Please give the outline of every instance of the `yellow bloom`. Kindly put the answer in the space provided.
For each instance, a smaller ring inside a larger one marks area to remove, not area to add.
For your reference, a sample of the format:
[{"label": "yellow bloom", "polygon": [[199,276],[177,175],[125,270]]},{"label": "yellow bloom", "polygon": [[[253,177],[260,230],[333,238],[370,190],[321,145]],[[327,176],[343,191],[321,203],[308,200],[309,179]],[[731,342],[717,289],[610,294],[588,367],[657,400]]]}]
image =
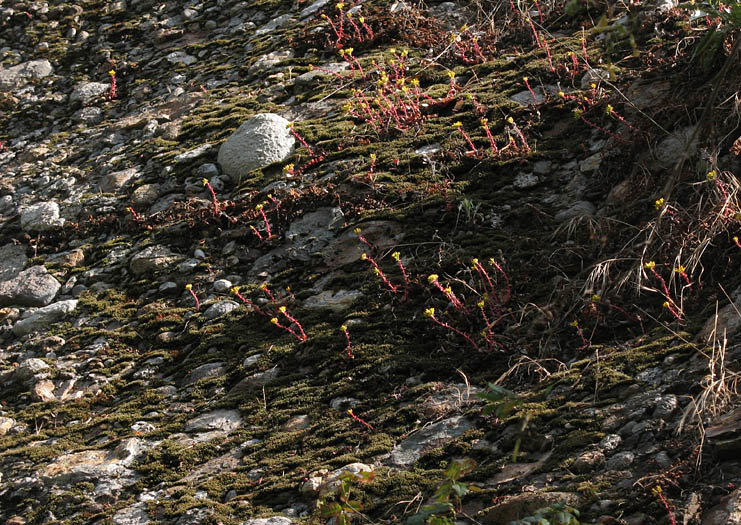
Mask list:
[{"label": "yellow bloom", "polygon": [[364,17],[359,17],[359,21],[362,23],[366,22],[365,21]]},{"label": "yellow bloom", "polygon": [[447,74],[450,79],[453,79],[455,76],[455,72],[451,71],[448,71]]},{"label": "yellow bloom", "polygon": [[262,210],[264,206],[263,205],[262,203],[255,205],[255,208],[257,211]]},{"label": "yellow bloom", "polygon": [[527,83],[529,79],[529,77],[525,76],[522,78],[525,83]]},{"label": "yellow bloom", "polygon": [[424,310],[424,315],[431,318],[434,317],[435,313],[435,309],[431,307]]},{"label": "yellow bloom", "polygon": [[488,119],[484,118],[483,117],[480,121],[483,127],[487,127],[488,123]]},{"label": "yellow bloom", "polygon": [[593,301],[591,302],[597,303],[601,301],[601,295],[597,294],[593,294],[591,300]]},{"label": "yellow bloom", "polygon": [[455,122],[452,125],[453,128],[460,128],[462,127],[462,123],[459,121]]},{"label": "yellow bloom", "polygon": [[570,324],[570,326],[574,327],[578,327],[579,325],[578,326],[578,322],[577,320],[573,320]]},{"label": "yellow bloom", "polygon": [[348,328],[346,325],[341,325],[340,330],[343,332],[347,332]]},{"label": "yellow bloom", "polygon": [[191,290],[192,288],[192,284],[189,283],[185,285],[185,289],[187,290]]},{"label": "yellow bloom", "polygon": [[267,288],[267,284],[263,283],[259,285],[259,289],[262,291],[265,291]]},{"label": "yellow bloom", "polygon": [[344,3],[340,2],[336,4],[336,8],[339,10],[343,9],[344,5]]},{"label": "yellow bloom", "polygon": [[361,232],[361,228],[358,227],[354,229],[354,233],[359,235]]},{"label": "yellow bloom", "polygon": [[665,200],[663,197],[655,201],[655,207],[657,210],[661,209],[664,205],[665,204]]},{"label": "yellow bloom", "polygon": [[645,263],[644,266],[647,269],[651,269],[655,268],[656,265],[654,261],[649,261]]},{"label": "yellow bloom", "polygon": [[107,73],[111,76],[115,76],[116,73],[115,70],[112,69]]},{"label": "yellow bloom", "polygon": [[477,305],[479,308],[483,308],[485,304],[485,302],[484,300],[480,300],[477,304]]},{"label": "yellow bloom", "polygon": [[401,56],[404,57],[408,56],[409,51],[407,50],[409,49],[403,49],[401,52]]},{"label": "yellow bloom", "polygon": [[368,258],[368,257],[366,253],[362,253],[360,257],[362,261],[363,260],[367,260]]},{"label": "yellow bloom", "polygon": [[371,153],[369,157],[370,157],[371,161],[375,162],[377,159],[377,157],[375,153]]},{"label": "yellow bloom", "polygon": [[714,180],[717,176],[717,174],[716,170],[712,170],[706,174],[706,177],[708,181],[710,181]]},{"label": "yellow bloom", "polygon": [[347,12],[346,15],[348,19],[349,17],[349,19],[353,17],[353,16],[352,12]]},{"label": "yellow bloom", "polygon": [[472,263],[474,267],[479,264],[479,262],[478,258],[473,258],[472,261]]},{"label": "yellow bloom", "polygon": [[375,275],[378,276],[380,275],[380,271],[379,268],[375,267],[373,269]]},{"label": "yellow bloom", "polygon": [[565,93],[563,91],[559,91],[558,94],[559,97],[561,98],[565,98]]},{"label": "yellow bloom", "polygon": [[430,274],[428,277],[428,281],[429,283],[433,283],[437,281],[438,279],[438,275],[436,274]]},{"label": "yellow bloom", "polygon": [[448,286],[444,289],[445,293],[450,294],[452,294],[452,288]]},{"label": "yellow bloom", "polygon": [[683,266],[681,265],[679,266],[673,270],[676,273],[684,273],[686,270],[687,269]]},{"label": "yellow bloom", "polygon": [[394,48],[390,48],[389,51],[389,53],[394,54],[396,53],[396,49]]},{"label": "yellow bloom", "polygon": [[513,117],[510,116],[506,119],[509,124],[514,124],[514,120]]},{"label": "yellow bloom", "polygon": [[662,306],[665,308],[669,308],[670,305],[668,301],[665,301]]},{"label": "yellow bloom", "polygon": [[276,317],[272,317],[274,318],[271,318],[270,322],[273,324],[277,325],[279,321],[278,320]]},{"label": "yellow bloom", "polygon": [[291,163],[289,164],[288,164],[283,167],[283,171],[284,173],[291,172],[294,170],[294,165],[295,164]]},{"label": "yellow bloom", "polygon": [[354,49],[355,48],[349,47],[345,49],[346,54],[351,55],[353,53]]},{"label": "yellow bloom", "polygon": [[397,261],[401,260],[400,259],[400,252],[397,251],[392,253],[392,258]]},{"label": "yellow bloom", "polygon": [[238,286],[234,286],[230,289],[230,293],[234,295],[236,295],[239,293],[240,289],[240,287]]},{"label": "yellow bloom", "polygon": [[613,112],[614,109],[609,103],[606,107],[605,111],[607,115],[611,115]]}]

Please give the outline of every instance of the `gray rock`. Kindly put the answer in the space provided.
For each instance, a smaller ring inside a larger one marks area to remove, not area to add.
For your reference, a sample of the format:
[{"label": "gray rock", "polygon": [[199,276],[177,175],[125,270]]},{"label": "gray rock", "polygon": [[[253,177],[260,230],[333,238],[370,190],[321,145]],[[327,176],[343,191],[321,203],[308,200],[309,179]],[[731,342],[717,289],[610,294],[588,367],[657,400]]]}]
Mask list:
[{"label": "gray rock", "polygon": [[290,525],[294,522],[290,519],[286,517],[280,516],[273,516],[268,518],[263,518],[251,519],[244,522],[243,521],[243,525]]},{"label": "gray rock", "polygon": [[204,155],[210,151],[213,145],[209,143],[207,143],[186,152],[179,154],[174,157],[175,162],[178,163],[188,162],[196,159]]},{"label": "gray rock", "polygon": [[653,414],[654,418],[668,419],[676,410],[678,406],[678,400],[676,395],[670,394],[661,397],[661,398],[656,405]]},{"label": "gray rock", "polygon": [[302,74],[295,78],[294,87],[295,91],[301,91],[309,89],[320,83],[326,82],[326,76],[333,76],[332,73],[339,74],[345,71],[349,68],[349,64],[345,62],[332,62],[334,63],[323,64],[321,69],[317,68]]},{"label": "gray rock", "polygon": [[596,208],[593,204],[587,201],[577,201],[568,208],[557,213],[554,218],[556,222],[564,222],[569,219],[579,216],[589,216],[594,215]]},{"label": "gray rock", "polygon": [[596,450],[592,451],[588,451],[583,453],[577,457],[571,466],[571,470],[577,473],[587,473],[596,469],[605,463],[605,456],[601,451]]},{"label": "gray rock", "polygon": [[103,121],[103,112],[101,108],[92,106],[88,106],[80,109],[73,115],[73,119],[80,122],[91,125],[96,125]]},{"label": "gray rock", "polygon": [[167,61],[173,64],[182,63],[187,66],[193,64],[199,60],[195,57],[190,55],[183,51],[176,51],[171,53],[166,56]]},{"label": "gray rock", "polygon": [[50,369],[50,367],[46,362],[38,358],[30,358],[21,362],[15,370],[13,374],[13,379],[19,382],[23,383],[33,379],[35,375],[42,371]]},{"label": "gray rock", "polygon": [[0,305],[37,306],[45,306],[51,303],[61,287],[60,283],[51,275],[43,265],[38,265],[21,272],[14,278],[0,283]]},{"label": "gray rock", "polygon": [[292,49],[283,49],[266,54],[259,57],[256,62],[251,65],[248,71],[249,73],[253,74],[271,69],[272,67],[285,60],[292,58],[295,54]]},{"label": "gray rock", "polygon": [[111,86],[109,83],[87,82],[76,85],[69,97],[70,102],[79,102],[85,105],[90,104],[93,100],[101,95],[110,91]]},{"label": "gray rock", "polygon": [[221,409],[206,413],[192,419],[185,424],[185,432],[204,431],[218,431],[226,433],[230,432],[241,426],[242,422],[242,418],[239,410]]},{"label": "gray rock", "polygon": [[282,26],[293,18],[293,15],[289,14],[284,14],[275,18],[260,28],[255,31],[254,36],[259,36],[273,31],[278,28]]},{"label": "gray rock", "polygon": [[305,8],[299,13],[299,18],[303,19],[307,18],[316,12],[324,7],[329,4],[330,0],[317,0]]},{"label": "gray rock", "polygon": [[671,135],[663,139],[656,147],[654,152],[657,160],[665,167],[673,167],[681,158],[688,158],[695,154],[697,150],[698,139],[700,134],[693,137],[696,128],[692,126],[677,130]]},{"label": "gray rock", "polygon": [[231,389],[230,393],[236,393],[248,390],[254,388],[259,388],[272,382],[280,375],[280,369],[276,366],[266,371],[255,374],[244,378]]},{"label": "gray rock", "polygon": [[615,450],[619,447],[622,442],[622,438],[616,434],[608,434],[599,442],[598,446],[604,453],[609,453]]},{"label": "gray rock", "polygon": [[539,181],[539,177],[531,173],[520,173],[514,178],[513,184],[516,188],[520,189],[524,189],[536,186]]},{"label": "gray rock", "polygon": [[603,69],[599,68],[594,68],[586,71],[581,80],[580,85],[581,89],[589,89],[592,83],[598,83],[604,80],[609,80],[609,72]]},{"label": "gray rock", "polygon": [[120,510],[113,515],[112,520],[115,525],[146,525],[151,522],[147,513],[147,506],[145,502],[140,502]]},{"label": "gray rock", "polygon": [[608,460],[606,466],[608,470],[624,470],[628,468],[632,464],[635,459],[635,453],[628,451],[625,451],[617,453]]},{"label": "gray rock", "polygon": [[71,299],[57,302],[38,309],[30,316],[15,323],[12,329],[15,335],[19,337],[48,328],[49,324],[60,320],[75,310],[78,302],[76,299]]},{"label": "gray rock", "polygon": [[110,173],[102,178],[99,186],[101,191],[105,193],[113,193],[119,190],[130,182],[137,176],[140,175],[138,169],[134,167]]},{"label": "gray rock", "polygon": [[0,416],[0,436],[7,434],[13,427],[16,423],[14,419]]},{"label": "gray rock", "polygon": [[30,206],[22,210],[20,220],[22,230],[29,232],[40,232],[57,230],[62,228],[65,223],[65,219],[60,217],[60,211],[59,204],[52,201],[42,202]]},{"label": "gray rock", "polygon": [[211,320],[225,315],[239,307],[239,303],[231,300],[222,300],[224,301],[219,301],[210,306],[204,313],[204,318]]},{"label": "gray rock", "polygon": [[304,307],[313,309],[324,308],[337,312],[341,312],[348,309],[353,303],[364,295],[359,291],[350,290],[339,290],[335,292],[331,291],[324,291],[316,295],[311,296],[306,299],[303,304]]},{"label": "gray rock", "polygon": [[721,524],[728,525],[741,525],[741,488],[737,488],[731,493],[722,499],[720,503],[702,514],[702,525],[717,525]]},{"label": "gray rock", "polygon": [[431,425],[413,434],[394,447],[388,460],[389,464],[399,467],[408,467],[417,461],[425,452],[441,445],[461,435],[467,430],[475,426],[473,422],[461,416],[455,416]]},{"label": "gray rock", "polygon": [[35,60],[16,65],[7,69],[0,69],[0,91],[7,91],[17,87],[21,87],[33,79],[37,79],[45,77],[51,74],[53,70],[52,66],[48,60]]},{"label": "gray rock", "polygon": [[5,281],[16,277],[23,269],[27,261],[27,258],[25,254],[25,249],[23,246],[10,243],[0,247],[0,261],[3,261],[0,265],[0,281]]},{"label": "gray rock", "polygon": [[232,286],[232,282],[226,279],[221,279],[214,281],[213,286],[214,291],[218,293],[225,293],[230,290]]},{"label": "gray rock", "polygon": [[218,161],[224,172],[231,176],[233,180],[238,180],[245,176],[252,171],[266,166],[272,163],[285,161],[294,150],[295,139],[288,129],[289,121],[275,114],[265,113],[255,115],[245,122],[221,145],[218,155]]},{"label": "gray rock", "polygon": [[174,267],[183,258],[172,252],[166,246],[153,245],[155,246],[149,246],[133,256],[130,263],[130,269],[135,275],[162,270],[169,267]]},{"label": "gray rock", "polygon": [[185,379],[184,383],[185,385],[192,384],[203,379],[217,377],[226,374],[227,370],[223,362],[216,362],[214,363],[208,363],[200,366],[192,370]]}]

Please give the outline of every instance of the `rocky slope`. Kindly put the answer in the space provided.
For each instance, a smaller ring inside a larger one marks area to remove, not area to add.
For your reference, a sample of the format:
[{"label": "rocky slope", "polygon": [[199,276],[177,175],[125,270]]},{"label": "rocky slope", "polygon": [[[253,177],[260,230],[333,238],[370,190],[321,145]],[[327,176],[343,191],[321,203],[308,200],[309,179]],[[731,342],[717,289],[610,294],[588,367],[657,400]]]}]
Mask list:
[{"label": "rocky slope", "polygon": [[352,3],[212,0],[185,2],[43,2],[0,1],[0,336],[0,519],[7,523],[245,523],[254,525],[338,521],[504,524],[539,513],[555,523],[579,514],[581,523],[738,523],[740,500],[737,330],[741,297],[739,175],[738,29],[730,18],[659,3],[505,2]]}]

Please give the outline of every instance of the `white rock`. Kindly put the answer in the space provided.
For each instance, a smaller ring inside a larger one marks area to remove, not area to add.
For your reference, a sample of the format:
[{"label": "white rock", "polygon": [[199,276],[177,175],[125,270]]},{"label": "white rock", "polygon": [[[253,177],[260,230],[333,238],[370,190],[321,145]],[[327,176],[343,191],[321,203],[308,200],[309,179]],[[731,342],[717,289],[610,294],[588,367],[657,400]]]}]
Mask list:
[{"label": "white rock", "polygon": [[83,104],[87,104],[93,101],[97,97],[109,91],[110,91],[111,85],[107,83],[91,82],[87,82],[76,85],[69,97],[71,103],[78,101]]},{"label": "white rock", "polygon": [[60,229],[65,223],[65,219],[60,218],[60,209],[58,203],[52,201],[36,203],[24,209],[21,213],[20,222],[21,220],[21,228],[25,231],[50,231]]},{"label": "white rock", "polygon": [[27,83],[32,79],[36,79],[45,77],[51,74],[53,70],[52,66],[48,60],[37,60],[16,65],[7,69],[0,69],[0,91],[4,91],[19,87]]},{"label": "white rock", "polygon": [[266,113],[255,115],[241,125],[220,147],[218,155],[218,161],[224,172],[231,176],[233,180],[238,180],[252,171],[266,166],[272,163],[285,161],[294,150],[295,140],[288,128],[289,121],[275,114]]}]

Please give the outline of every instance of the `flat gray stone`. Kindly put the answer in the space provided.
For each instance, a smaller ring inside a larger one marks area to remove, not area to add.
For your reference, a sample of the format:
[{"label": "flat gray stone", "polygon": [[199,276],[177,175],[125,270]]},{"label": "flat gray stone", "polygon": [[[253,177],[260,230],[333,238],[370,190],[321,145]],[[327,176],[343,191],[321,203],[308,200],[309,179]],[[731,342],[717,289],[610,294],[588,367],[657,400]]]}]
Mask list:
[{"label": "flat gray stone", "polygon": [[0,281],[5,281],[16,277],[23,269],[27,261],[27,258],[25,254],[25,249],[23,246],[10,243],[0,247],[0,261],[3,261],[0,265]]},{"label": "flat gray stone", "polygon": [[20,217],[21,227],[24,231],[31,232],[40,232],[57,230],[62,228],[65,223],[65,219],[60,217],[60,209],[58,203],[51,201],[37,203],[22,210]]},{"label": "flat gray stone", "polygon": [[204,318],[211,320],[225,315],[239,307],[239,303],[231,300],[223,300],[213,304],[204,312]]},{"label": "flat gray stone", "polygon": [[288,128],[289,121],[278,115],[269,113],[255,115],[245,122],[221,145],[218,155],[218,161],[224,172],[231,176],[233,180],[238,180],[255,170],[276,162],[284,162],[294,150],[295,140]]},{"label": "flat gray stone", "polygon": [[48,329],[49,324],[60,320],[75,310],[78,302],[75,298],[70,300],[60,301],[38,309],[29,317],[18,321],[14,324],[12,330],[16,336],[20,337],[39,330]]},{"label": "flat gray stone", "polygon": [[111,85],[110,83],[86,82],[75,86],[69,98],[70,102],[79,102],[85,105],[94,101],[94,99],[110,91]]},{"label": "flat gray stone", "polygon": [[230,432],[241,426],[242,422],[242,418],[239,410],[220,409],[204,414],[192,419],[185,424],[185,432],[204,431],[220,431],[226,433]]},{"label": "flat gray stone", "polygon": [[227,370],[223,362],[216,362],[214,363],[208,363],[200,366],[192,370],[186,377],[184,383],[185,385],[192,384],[203,379],[217,377],[226,374]]},{"label": "flat gray stone", "polygon": [[182,257],[172,252],[166,246],[153,245],[155,246],[149,246],[133,256],[130,263],[130,269],[136,275],[162,270],[170,267],[174,268],[177,263],[182,260]]},{"label": "flat gray stone", "polygon": [[5,69],[0,69],[0,91],[7,91],[17,87],[21,87],[33,79],[37,79],[45,77],[51,74],[53,70],[52,66],[48,60],[37,60],[27,62]]},{"label": "flat gray stone", "polygon": [[425,452],[437,447],[461,435],[467,430],[473,427],[475,423],[461,416],[455,416],[426,427],[406,438],[393,449],[388,460],[391,465],[399,467],[408,467],[417,461]]},{"label": "flat gray stone", "polygon": [[261,518],[251,519],[244,522],[243,521],[243,525],[290,525],[295,522],[286,517],[280,516],[273,516],[268,518]]},{"label": "flat gray stone", "polygon": [[41,307],[51,303],[61,287],[60,283],[51,275],[43,265],[38,265],[21,272],[14,278],[0,283],[0,305],[34,306]]},{"label": "flat gray stone", "polygon": [[147,506],[145,502],[140,502],[120,510],[112,517],[112,520],[115,525],[146,525],[151,522],[147,513]]}]

